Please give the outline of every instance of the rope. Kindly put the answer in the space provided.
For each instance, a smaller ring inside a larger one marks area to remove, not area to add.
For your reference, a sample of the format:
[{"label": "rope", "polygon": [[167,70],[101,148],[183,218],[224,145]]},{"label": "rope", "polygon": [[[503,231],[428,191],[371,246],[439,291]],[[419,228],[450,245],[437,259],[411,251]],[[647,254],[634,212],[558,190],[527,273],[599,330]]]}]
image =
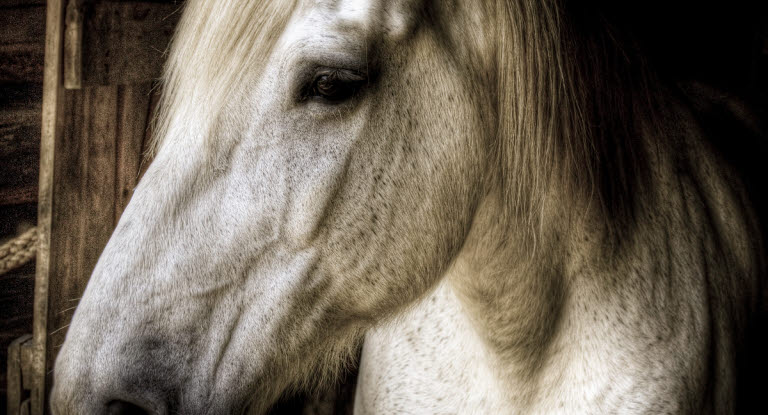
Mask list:
[{"label": "rope", "polygon": [[0,276],[27,263],[35,257],[37,249],[37,242],[38,238],[37,227],[33,227],[19,236],[0,246]]}]

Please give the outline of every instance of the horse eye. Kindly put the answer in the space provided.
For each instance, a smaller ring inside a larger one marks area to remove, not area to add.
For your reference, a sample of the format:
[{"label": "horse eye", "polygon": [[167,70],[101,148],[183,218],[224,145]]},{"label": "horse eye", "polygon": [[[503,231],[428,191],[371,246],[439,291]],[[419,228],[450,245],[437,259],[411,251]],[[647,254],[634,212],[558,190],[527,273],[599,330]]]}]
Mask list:
[{"label": "horse eye", "polygon": [[311,83],[305,90],[302,99],[319,98],[333,103],[337,103],[349,99],[359,91],[367,80],[365,75],[357,71],[342,69],[322,69],[316,73]]}]

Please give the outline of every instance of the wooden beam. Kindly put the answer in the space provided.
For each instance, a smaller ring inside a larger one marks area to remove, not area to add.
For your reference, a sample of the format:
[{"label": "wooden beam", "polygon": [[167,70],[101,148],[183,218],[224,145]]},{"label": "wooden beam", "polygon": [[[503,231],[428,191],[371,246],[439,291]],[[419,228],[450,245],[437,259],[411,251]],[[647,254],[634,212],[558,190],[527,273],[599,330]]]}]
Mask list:
[{"label": "wooden beam", "polygon": [[119,114],[117,121],[119,139],[116,148],[117,152],[116,160],[115,215],[113,227],[115,227],[124,209],[127,205],[140,176],[142,164],[144,160],[144,145],[148,130],[152,108],[153,90],[153,84],[149,83],[121,86],[119,90],[119,106],[122,110]]},{"label": "wooden beam", "polygon": [[53,205],[55,145],[62,131],[63,94],[62,66],[64,19],[65,5],[64,0],[48,0],[46,12],[45,55],[43,82],[43,94],[39,185],[38,220],[39,238],[36,268],[33,335],[34,344],[32,364],[33,368],[33,387],[31,395],[31,415],[43,415],[46,407],[46,382],[47,372],[46,355],[48,336],[49,292],[51,232]]},{"label": "wooden beam", "polygon": [[66,9],[64,43],[64,87],[67,89],[79,89],[82,85],[82,51],[83,29],[83,14],[85,3],[80,0],[68,0],[68,4]]},{"label": "wooden beam", "polygon": [[17,339],[11,343],[8,349],[8,376],[7,405],[6,409],[8,414],[12,415],[21,413],[22,400],[25,380],[23,370],[25,366],[23,360],[23,351],[26,345],[31,343],[31,335],[26,335]]}]

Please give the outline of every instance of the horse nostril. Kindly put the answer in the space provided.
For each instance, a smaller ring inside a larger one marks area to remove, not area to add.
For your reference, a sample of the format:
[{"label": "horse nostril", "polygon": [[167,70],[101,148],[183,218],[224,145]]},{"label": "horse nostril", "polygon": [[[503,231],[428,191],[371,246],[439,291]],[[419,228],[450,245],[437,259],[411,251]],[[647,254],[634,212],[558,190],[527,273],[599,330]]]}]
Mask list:
[{"label": "horse nostril", "polygon": [[134,404],[118,400],[114,400],[107,404],[107,415],[149,415],[148,411]]}]

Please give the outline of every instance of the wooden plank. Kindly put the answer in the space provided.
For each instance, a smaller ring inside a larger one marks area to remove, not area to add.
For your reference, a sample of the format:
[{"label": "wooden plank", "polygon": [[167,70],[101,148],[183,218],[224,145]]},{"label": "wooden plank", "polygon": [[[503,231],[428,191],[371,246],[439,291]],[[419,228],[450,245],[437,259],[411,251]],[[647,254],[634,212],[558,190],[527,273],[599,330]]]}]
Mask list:
[{"label": "wooden plank", "polygon": [[85,232],[79,236],[84,247],[82,261],[83,272],[79,275],[80,291],[84,290],[87,281],[112,232],[115,214],[115,177],[118,107],[117,85],[106,87],[95,87],[86,92],[86,103],[84,107],[88,164],[86,182],[83,187],[85,205],[81,207],[85,220]]},{"label": "wooden plank", "polygon": [[0,82],[33,82],[38,83],[42,82],[43,64],[43,49],[36,44],[21,44],[19,45],[0,45]]},{"label": "wooden plank", "polygon": [[170,41],[180,14],[180,5],[173,2],[125,1],[121,2],[97,1],[84,9],[82,57],[82,85],[117,85],[143,83],[159,78],[165,58],[165,51]]},{"label": "wooden plank", "polygon": [[33,389],[31,395],[31,414],[36,415],[43,415],[46,404],[46,358],[48,325],[47,324],[49,311],[48,307],[51,248],[51,231],[53,208],[55,145],[63,127],[61,115],[63,111],[62,52],[64,8],[64,0],[48,0],[46,12],[45,58],[43,81],[44,85],[42,115],[38,210],[39,241],[36,266],[33,337],[34,341],[33,378]]},{"label": "wooden plank", "polygon": [[87,154],[87,143],[83,133],[84,127],[84,91],[65,91],[65,111],[61,116],[65,125],[56,147],[56,174],[58,178],[55,190],[55,205],[52,224],[50,289],[49,290],[48,337],[46,353],[46,375],[50,375],[55,357],[61,346],[70,320],[82,291],[77,282],[83,279],[81,261],[84,242],[81,238],[84,231],[82,208],[85,202],[83,195],[87,176],[88,159]]},{"label": "wooden plank", "polygon": [[114,227],[128,203],[139,178],[139,174],[143,156],[143,149],[152,98],[152,83],[145,83],[133,86],[121,86],[119,92],[121,113],[118,122],[118,135],[120,139],[117,144],[117,151],[115,201],[116,199]]},{"label": "wooden plank", "polygon": [[4,6],[0,2],[0,56],[0,82],[42,82],[45,32],[45,2],[28,2],[32,4],[22,4],[18,5],[10,4]]},{"label": "wooden plank", "polygon": [[3,29],[0,33],[0,44],[6,45],[21,44],[38,44],[42,47],[44,45],[45,33],[45,9],[44,5],[36,5],[32,6],[0,8],[0,25]]},{"label": "wooden plank", "polygon": [[[160,76],[166,50],[179,17],[182,2],[177,0],[151,1],[111,1],[73,0],[72,4],[84,4],[81,8],[71,7],[72,11],[82,9],[82,13],[72,14],[72,18],[78,22],[71,27],[76,28],[68,38],[73,44],[68,48],[73,54],[66,63],[69,70],[65,73],[73,77],[66,85],[74,88],[80,85],[75,79],[89,85],[104,85],[140,83],[156,79]],[[45,2],[35,1],[0,1],[0,60],[0,82],[42,82],[44,48]],[[80,72],[84,67],[86,72],[85,80]],[[78,23],[86,18],[82,25]]]},{"label": "wooden plank", "polygon": [[0,177],[0,206],[12,205],[37,201],[40,134],[40,125],[41,109],[23,105],[0,110],[0,165],[3,173]]},{"label": "wooden plank", "polygon": [[7,369],[8,375],[8,385],[6,410],[9,415],[14,415],[20,413],[22,398],[23,398],[22,357],[22,345],[31,340],[31,335],[26,335],[17,339],[11,343],[8,349],[8,365]]},{"label": "wooden plank", "polygon": [[[117,201],[116,186],[118,144],[124,140],[118,136],[120,121],[125,119],[122,114],[126,101],[121,99],[118,86],[105,86],[66,91],[66,110],[63,117],[67,125],[57,146],[56,174],[60,178],[55,189],[56,202],[53,219],[51,252],[52,274],[50,284],[48,324],[49,329],[47,354],[48,374],[52,370],[56,355],[64,340],[71,317],[97,261],[113,230]],[[136,166],[133,173],[125,173],[126,177],[136,176]]]},{"label": "wooden plank", "polygon": [[44,46],[45,8],[45,2],[18,1],[14,2],[0,2],[0,25],[3,29],[0,33],[0,82],[42,82]]},{"label": "wooden plank", "polygon": [[[29,110],[34,109],[41,110],[42,106],[42,96],[43,90],[42,83],[11,83],[9,84],[0,84],[0,107],[4,111]],[[42,121],[39,117],[37,120],[38,124]]]},{"label": "wooden plank", "polygon": [[31,186],[27,187],[18,187],[14,188],[0,189],[0,207],[5,206],[25,204],[33,203],[37,202],[37,196],[38,190],[37,186]]},{"label": "wooden plank", "polygon": [[82,84],[82,49],[83,27],[83,18],[84,2],[81,0],[68,0],[65,19],[64,52],[64,87],[67,89],[79,89]]}]

